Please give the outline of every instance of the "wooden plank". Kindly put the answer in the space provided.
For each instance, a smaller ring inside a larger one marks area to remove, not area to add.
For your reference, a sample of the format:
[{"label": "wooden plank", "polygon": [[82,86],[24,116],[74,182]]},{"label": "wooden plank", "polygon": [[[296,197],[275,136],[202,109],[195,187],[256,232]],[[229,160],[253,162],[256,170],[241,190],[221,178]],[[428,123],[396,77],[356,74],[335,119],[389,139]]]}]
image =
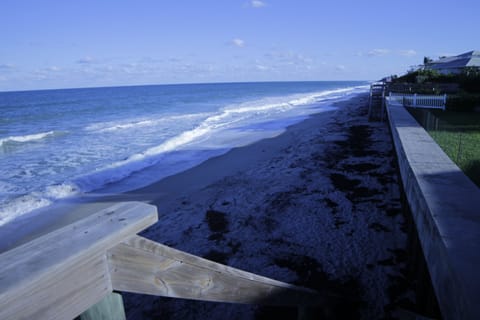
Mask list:
[{"label": "wooden plank", "polygon": [[107,258],[110,266],[112,285],[114,290],[131,292],[169,297],[221,302],[295,306],[304,305],[321,305],[324,300],[322,296],[315,291],[295,286],[236,269],[176,250],[138,236],[134,236],[108,251]]},{"label": "wooden plank", "polygon": [[105,254],[106,250],[116,245],[128,237],[137,233],[157,221],[157,214],[154,206],[136,202],[116,203],[108,208],[75,223],[48,234],[0,255],[0,319],[66,319],[73,318],[99,301],[107,294],[112,291]]}]

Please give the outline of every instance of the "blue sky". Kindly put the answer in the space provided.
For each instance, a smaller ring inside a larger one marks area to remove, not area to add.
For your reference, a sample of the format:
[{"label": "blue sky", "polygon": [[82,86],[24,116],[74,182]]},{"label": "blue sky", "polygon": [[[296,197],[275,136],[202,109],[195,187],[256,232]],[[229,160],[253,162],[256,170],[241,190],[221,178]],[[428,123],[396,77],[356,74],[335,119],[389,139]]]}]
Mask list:
[{"label": "blue sky", "polygon": [[374,0],[129,0],[1,0],[0,8],[0,91],[59,88],[176,83],[307,80],[374,80],[390,74],[402,74],[412,66],[422,62],[425,55],[434,58],[443,55],[454,55],[480,48],[480,18],[480,0],[437,1],[425,0],[380,1]]}]

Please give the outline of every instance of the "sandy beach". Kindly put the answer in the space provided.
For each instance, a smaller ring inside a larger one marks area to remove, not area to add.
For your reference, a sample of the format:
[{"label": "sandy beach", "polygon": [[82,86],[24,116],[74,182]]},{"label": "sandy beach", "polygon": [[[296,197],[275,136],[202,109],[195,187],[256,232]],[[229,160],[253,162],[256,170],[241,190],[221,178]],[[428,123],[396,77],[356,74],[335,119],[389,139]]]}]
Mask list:
[{"label": "sandy beach", "polygon": [[[143,236],[178,249],[237,268],[282,281],[316,289],[332,297],[331,306],[322,314],[333,319],[344,318],[383,319],[408,294],[402,270],[405,266],[406,244],[405,221],[402,214],[395,159],[387,125],[383,123],[369,123],[366,115],[368,96],[364,94],[335,104],[336,110],[319,113],[300,123],[292,126],[281,135],[246,146],[234,149],[223,155],[209,160],[196,167],[125,195],[124,199],[142,200],[157,205],[159,214],[159,222],[144,232]],[[124,293],[126,310],[129,319],[229,319],[296,318],[296,309],[199,302]]]}]

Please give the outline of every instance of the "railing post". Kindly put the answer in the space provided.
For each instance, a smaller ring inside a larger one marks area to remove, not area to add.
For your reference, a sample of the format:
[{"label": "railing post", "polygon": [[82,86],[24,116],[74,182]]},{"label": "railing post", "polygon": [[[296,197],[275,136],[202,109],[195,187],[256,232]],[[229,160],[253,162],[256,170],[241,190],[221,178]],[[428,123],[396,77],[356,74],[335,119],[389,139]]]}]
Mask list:
[{"label": "railing post", "polygon": [[412,102],[413,107],[416,107],[417,103],[416,101],[417,99],[417,94],[415,93],[413,97],[413,104]]},{"label": "railing post", "polygon": [[126,320],[125,310],[124,309],[123,300],[121,294],[113,292],[108,295],[102,300],[80,315],[79,320]]}]

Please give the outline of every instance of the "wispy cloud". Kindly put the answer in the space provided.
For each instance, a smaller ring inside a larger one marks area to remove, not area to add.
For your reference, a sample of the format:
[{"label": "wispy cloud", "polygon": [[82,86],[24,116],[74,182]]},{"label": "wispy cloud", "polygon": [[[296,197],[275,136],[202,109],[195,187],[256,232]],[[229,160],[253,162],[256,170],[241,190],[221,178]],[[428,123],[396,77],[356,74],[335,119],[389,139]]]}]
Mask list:
[{"label": "wispy cloud", "polygon": [[289,51],[285,52],[281,51],[271,51],[258,58],[255,62],[254,66],[256,71],[267,72],[270,74],[275,73],[279,75],[284,74],[295,75],[300,77],[306,74],[311,70],[318,68],[318,63],[313,59],[300,53]]},{"label": "wispy cloud", "polygon": [[344,71],[346,70],[346,66],[342,65],[337,65],[335,69],[338,71]]},{"label": "wispy cloud", "polygon": [[0,70],[5,71],[12,70],[16,67],[12,64],[8,64],[9,63],[5,64],[0,64]]},{"label": "wispy cloud", "polygon": [[377,57],[389,55],[393,54],[394,55],[398,55],[406,57],[412,57],[417,55],[416,51],[412,49],[404,50],[392,50],[384,48],[377,48],[371,50],[367,52],[366,53],[361,51],[354,53],[354,56],[362,57],[363,56],[373,57]]},{"label": "wispy cloud", "polygon": [[265,65],[257,64],[256,63],[255,67],[257,70],[262,71],[268,71],[272,69],[271,67]]},{"label": "wispy cloud", "polygon": [[368,52],[368,56],[384,56],[390,53],[390,50],[388,49],[374,49]]},{"label": "wispy cloud", "polygon": [[81,58],[76,61],[79,64],[89,64],[94,63],[95,59],[89,56],[84,56],[86,57]]},{"label": "wispy cloud", "polygon": [[257,0],[253,0],[251,1],[250,2],[250,6],[254,8],[258,8],[265,7],[267,4],[263,1]]},{"label": "wispy cloud", "polygon": [[312,59],[305,56],[299,53],[291,52],[270,52],[266,54],[265,53],[264,57],[275,63],[285,65],[306,65],[312,63],[313,61]]},{"label": "wispy cloud", "polygon": [[407,50],[402,50],[398,53],[400,53],[400,55],[408,57],[412,57],[417,55],[417,52],[414,50],[411,49]]},{"label": "wispy cloud", "polygon": [[237,47],[240,47],[241,48],[245,46],[245,41],[241,39],[237,38],[236,38],[231,41],[231,44]]},{"label": "wispy cloud", "polygon": [[56,66],[50,66],[52,67],[47,67],[46,69],[47,71],[56,72],[61,71],[61,68],[60,68]]}]

